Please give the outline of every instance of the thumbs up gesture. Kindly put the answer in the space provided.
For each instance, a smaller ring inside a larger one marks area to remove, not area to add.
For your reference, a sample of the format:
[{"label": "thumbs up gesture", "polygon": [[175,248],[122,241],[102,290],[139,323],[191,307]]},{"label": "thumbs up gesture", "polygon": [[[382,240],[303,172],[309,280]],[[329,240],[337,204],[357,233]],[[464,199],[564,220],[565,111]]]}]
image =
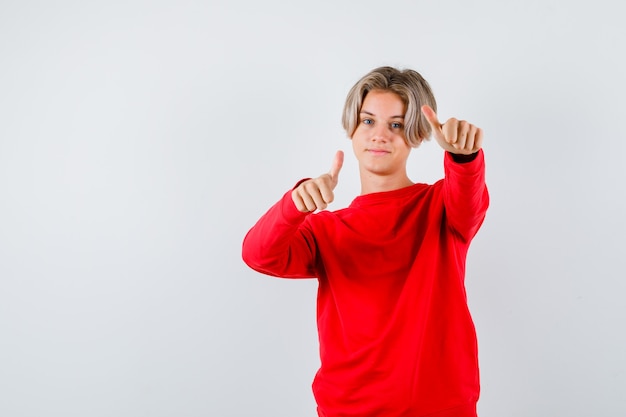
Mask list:
[{"label": "thumbs up gesture", "polygon": [[344,156],[343,151],[337,151],[329,172],[316,178],[307,180],[303,182],[292,191],[292,199],[298,210],[302,212],[312,212],[325,209],[334,199],[334,195],[333,191],[338,183],[338,176],[343,164]]},{"label": "thumbs up gesture", "polygon": [[441,147],[450,153],[468,155],[475,153],[482,147],[483,135],[483,130],[463,120],[458,120],[454,118],[449,119],[443,124],[440,123],[434,110],[429,105],[423,105],[421,110],[431,126],[433,135]]}]

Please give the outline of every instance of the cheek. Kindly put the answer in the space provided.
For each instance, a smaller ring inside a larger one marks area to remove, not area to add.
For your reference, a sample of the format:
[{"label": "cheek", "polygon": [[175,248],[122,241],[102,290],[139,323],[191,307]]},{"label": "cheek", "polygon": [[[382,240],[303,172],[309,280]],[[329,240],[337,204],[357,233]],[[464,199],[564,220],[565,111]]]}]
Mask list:
[{"label": "cheek", "polygon": [[404,155],[408,155],[412,149],[404,139],[399,137],[396,142],[395,149]]},{"label": "cheek", "polygon": [[404,136],[405,135],[398,135],[398,136],[396,139],[397,147],[400,148],[410,151],[412,149],[408,142]]},{"label": "cheek", "polygon": [[359,147],[358,142],[358,140],[354,134],[353,137],[349,140],[351,140],[351,145],[354,153],[356,154]]},{"label": "cheek", "polygon": [[353,148],[354,147],[358,147],[360,145],[359,144],[363,143],[363,134],[357,129],[354,133],[351,138]]}]

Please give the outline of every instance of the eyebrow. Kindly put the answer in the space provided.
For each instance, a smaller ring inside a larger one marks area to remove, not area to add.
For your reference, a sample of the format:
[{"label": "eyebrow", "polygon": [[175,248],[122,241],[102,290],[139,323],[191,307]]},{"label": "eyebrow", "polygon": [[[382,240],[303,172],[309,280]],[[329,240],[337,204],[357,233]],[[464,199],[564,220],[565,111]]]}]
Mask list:
[{"label": "eyebrow", "polygon": [[[366,114],[371,116],[375,116],[376,115],[370,112],[365,110],[361,110],[360,114]],[[398,115],[394,116],[389,117],[392,119],[397,118],[404,119],[404,116],[402,115]]]}]

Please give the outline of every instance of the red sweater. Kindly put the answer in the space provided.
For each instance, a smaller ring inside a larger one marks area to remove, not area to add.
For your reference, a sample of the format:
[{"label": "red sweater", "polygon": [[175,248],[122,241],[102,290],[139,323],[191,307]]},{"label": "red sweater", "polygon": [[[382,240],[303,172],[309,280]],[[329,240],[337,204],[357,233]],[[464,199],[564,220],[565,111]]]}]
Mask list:
[{"label": "red sweater", "polygon": [[445,178],[432,185],[418,184],[402,189],[359,196],[346,208],[332,212],[302,213],[297,210],[289,192],[263,216],[248,233],[243,244],[243,259],[250,267],[265,274],[280,277],[304,278],[315,277],[319,280],[317,311],[321,366],[314,379],[313,388],[320,417],[370,416],[399,417],[475,417],[479,390],[479,377],[476,334],[467,304],[464,282],[466,256],[470,242],[483,222],[489,201],[484,174],[484,157],[481,150],[472,162],[456,163],[448,153],[444,158]]}]

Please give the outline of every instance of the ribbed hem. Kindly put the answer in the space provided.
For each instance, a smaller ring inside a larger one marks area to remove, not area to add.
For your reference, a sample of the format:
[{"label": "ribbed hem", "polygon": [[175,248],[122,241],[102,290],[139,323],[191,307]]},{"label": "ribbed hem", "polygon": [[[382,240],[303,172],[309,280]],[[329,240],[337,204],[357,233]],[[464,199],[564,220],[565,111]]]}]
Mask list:
[{"label": "ribbed hem", "polygon": [[[476,403],[473,403],[455,407],[433,413],[416,415],[418,414],[402,414],[402,417],[477,417],[476,407]],[[327,417],[318,407],[317,412],[319,417]]]},{"label": "ribbed hem", "polygon": [[476,403],[473,403],[440,411],[433,413],[425,415],[415,416],[416,417],[477,417],[476,407]]}]

